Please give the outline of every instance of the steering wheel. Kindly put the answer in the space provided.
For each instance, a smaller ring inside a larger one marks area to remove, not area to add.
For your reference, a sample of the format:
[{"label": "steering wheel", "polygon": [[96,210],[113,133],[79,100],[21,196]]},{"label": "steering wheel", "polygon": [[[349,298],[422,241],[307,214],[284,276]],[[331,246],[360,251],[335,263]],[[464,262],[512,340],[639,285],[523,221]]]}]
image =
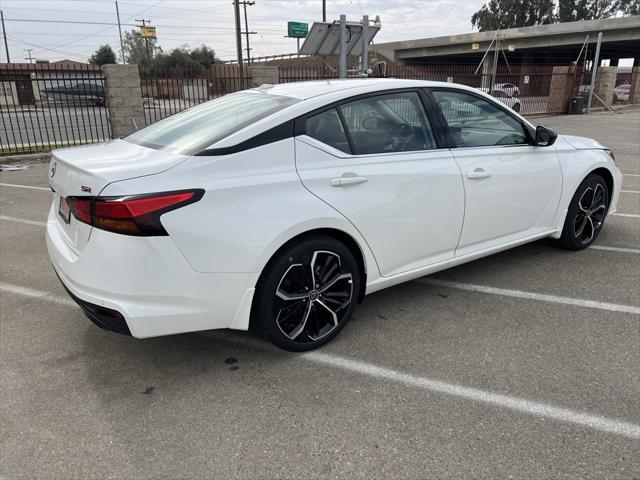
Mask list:
[{"label": "steering wheel", "polygon": [[412,127],[409,124],[404,123],[395,125],[390,129],[387,132],[384,137],[382,144],[382,150],[385,152],[389,152],[406,151],[408,146],[415,140],[415,133]]}]

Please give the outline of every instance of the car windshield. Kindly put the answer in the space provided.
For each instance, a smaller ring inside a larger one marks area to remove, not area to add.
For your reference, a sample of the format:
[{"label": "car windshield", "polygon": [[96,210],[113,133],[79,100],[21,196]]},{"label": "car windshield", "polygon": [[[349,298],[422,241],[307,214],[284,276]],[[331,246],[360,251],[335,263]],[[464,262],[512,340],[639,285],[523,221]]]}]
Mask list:
[{"label": "car windshield", "polygon": [[300,101],[294,98],[262,93],[245,93],[230,94],[188,109],[159,121],[128,136],[124,140],[151,148],[168,150],[185,154],[194,154],[221,139],[255,122]]}]

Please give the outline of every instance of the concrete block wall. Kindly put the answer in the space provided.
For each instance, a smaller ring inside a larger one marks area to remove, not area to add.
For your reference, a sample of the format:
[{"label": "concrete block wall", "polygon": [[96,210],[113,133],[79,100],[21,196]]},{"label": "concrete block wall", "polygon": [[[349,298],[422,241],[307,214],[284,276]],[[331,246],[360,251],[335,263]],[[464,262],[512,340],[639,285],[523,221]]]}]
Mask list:
[{"label": "concrete block wall", "polygon": [[105,78],[105,96],[112,138],[122,138],[145,126],[145,120],[138,65],[126,65],[114,64],[102,66],[102,71]]},{"label": "concrete block wall", "polygon": [[264,84],[279,84],[279,68],[276,66],[249,66],[247,70],[249,79],[248,83],[250,88],[257,87]]},{"label": "concrete block wall", "polygon": [[560,66],[553,68],[549,92],[549,104],[548,108],[550,112],[557,113],[566,113],[568,108],[569,103],[572,92],[572,87],[573,75],[571,67]]},{"label": "concrete block wall", "polygon": [[632,72],[631,93],[631,97],[630,102],[633,104],[640,104],[640,66],[634,66]]},{"label": "concrete block wall", "polygon": [[[615,86],[618,68],[617,66],[609,67],[599,67],[597,73],[597,79],[594,91],[600,99],[608,105],[612,105],[613,101],[613,91]],[[594,97],[592,105],[597,107],[599,106],[603,106],[599,100]]]}]

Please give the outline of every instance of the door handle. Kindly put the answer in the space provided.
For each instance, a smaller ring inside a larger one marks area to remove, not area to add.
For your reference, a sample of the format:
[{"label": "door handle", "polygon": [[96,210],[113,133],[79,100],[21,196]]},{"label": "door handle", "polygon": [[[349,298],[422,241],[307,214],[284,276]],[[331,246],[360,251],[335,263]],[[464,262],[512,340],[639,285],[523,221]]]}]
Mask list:
[{"label": "door handle", "polygon": [[491,173],[487,172],[484,169],[478,168],[473,171],[467,173],[467,178],[470,179],[482,179],[487,178],[491,176]]},{"label": "door handle", "polygon": [[341,176],[343,177],[332,178],[330,181],[330,185],[334,187],[340,187],[352,185],[360,184],[364,183],[368,181],[368,177],[358,176]]}]

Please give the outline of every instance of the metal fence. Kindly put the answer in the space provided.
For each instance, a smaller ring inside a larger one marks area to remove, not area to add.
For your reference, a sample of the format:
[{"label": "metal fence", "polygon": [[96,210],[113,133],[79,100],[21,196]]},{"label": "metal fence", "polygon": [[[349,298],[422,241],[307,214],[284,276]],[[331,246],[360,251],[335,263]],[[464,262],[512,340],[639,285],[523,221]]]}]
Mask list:
[{"label": "metal fence", "polygon": [[186,70],[175,70],[140,72],[141,87],[145,116],[145,123],[148,125],[173,114],[195,105],[226,94],[238,91],[243,88],[237,65],[215,64],[205,70],[200,71]]},{"label": "metal fence", "polygon": [[278,70],[279,76],[279,83],[285,83],[307,81],[327,79],[334,79],[338,77],[338,73],[336,69],[333,69],[327,66],[322,66],[318,67],[312,66],[280,66]]},{"label": "metal fence", "polygon": [[[52,64],[0,64],[0,155],[30,153],[108,140],[111,136],[107,110],[105,106],[104,78],[99,67],[85,64],[60,62]],[[390,65],[374,69],[378,76],[459,83],[484,90],[524,115],[568,113],[572,107],[572,98],[585,97],[589,94],[590,72],[581,70],[580,66],[557,66],[537,65],[499,66],[494,79],[490,73],[476,72],[476,65]],[[147,125],[197,104],[246,88],[246,82],[241,81],[237,65],[217,64],[201,71],[155,71],[140,73],[145,120]],[[280,65],[278,70],[280,83],[337,78],[337,71],[329,66],[300,66]],[[628,103],[632,101],[640,70],[636,67],[631,71],[619,71],[614,91],[613,104]]]},{"label": "metal fence", "polygon": [[[494,79],[491,73],[476,72],[477,65],[389,65],[384,68],[375,70],[377,75],[389,78],[428,80],[461,84],[481,89],[495,96],[504,103],[525,115],[535,115],[564,113],[568,112],[570,94],[576,80],[574,70],[570,67],[538,65],[499,66]],[[279,71],[280,83],[337,78],[337,71],[328,67],[280,66]]]},{"label": "metal fence", "polygon": [[461,84],[480,89],[497,97],[497,99],[525,115],[535,115],[564,113],[568,112],[570,92],[574,81],[574,72],[572,67],[538,65],[499,66],[494,80],[492,73],[475,72],[477,66],[473,65],[399,65],[386,68],[386,76],[393,78],[428,80]]},{"label": "metal fence", "polygon": [[76,63],[70,64],[0,64],[0,155],[34,153],[62,147],[104,141],[110,138],[109,124],[105,107],[104,80],[100,68],[96,66]]}]

